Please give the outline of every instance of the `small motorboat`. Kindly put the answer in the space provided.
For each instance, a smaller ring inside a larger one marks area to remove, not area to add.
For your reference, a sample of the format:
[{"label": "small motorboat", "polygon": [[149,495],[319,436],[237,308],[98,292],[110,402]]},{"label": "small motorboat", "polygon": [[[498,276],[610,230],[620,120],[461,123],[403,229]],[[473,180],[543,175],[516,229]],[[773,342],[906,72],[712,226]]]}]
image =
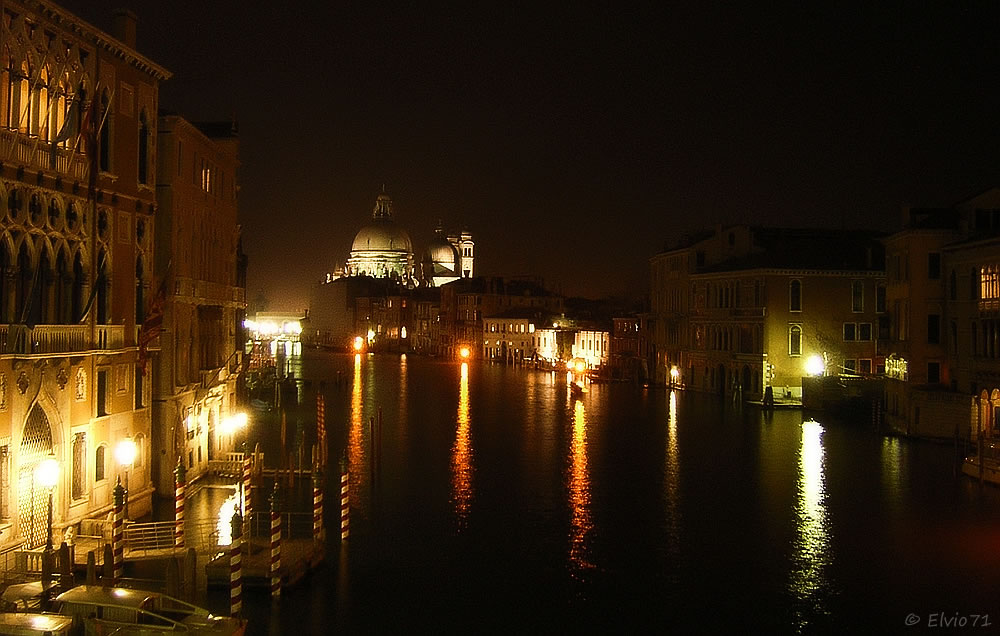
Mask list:
[{"label": "small motorboat", "polygon": [[132,589],[85,585],[72,588],[58,595],[52,602],[52,612],[85,621],[87,633],[109,634],[116,633],[138,634],[143,636],[179,632],[198,635],[231,636],[242,636],[245,632],[247,622],[243,619],[213,615],[207,610],[178,599],[159,593]]}]

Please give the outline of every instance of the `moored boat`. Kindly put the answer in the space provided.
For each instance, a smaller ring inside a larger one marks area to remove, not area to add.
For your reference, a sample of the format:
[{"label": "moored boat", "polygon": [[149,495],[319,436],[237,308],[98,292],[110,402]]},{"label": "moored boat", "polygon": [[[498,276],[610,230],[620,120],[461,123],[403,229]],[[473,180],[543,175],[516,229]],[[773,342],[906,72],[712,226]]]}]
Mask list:
[{"label": "moored boat", "polygon": [[242,636],[246,628],[246,621],[242,619],[216,616],[204,609],[178,599],[160,593],[120,588],[107,588],[100,586],[77,586],[57,596],[52,603],[52,612],[85,621],[87,633],[130,634],[144,636],[175,632],[184,632],[197,635]]}]

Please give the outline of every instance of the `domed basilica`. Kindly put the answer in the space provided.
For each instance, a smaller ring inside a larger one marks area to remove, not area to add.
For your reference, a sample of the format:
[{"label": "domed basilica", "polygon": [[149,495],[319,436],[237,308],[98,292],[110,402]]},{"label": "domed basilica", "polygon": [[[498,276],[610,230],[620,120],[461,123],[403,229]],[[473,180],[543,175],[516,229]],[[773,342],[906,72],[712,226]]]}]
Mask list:
[{"label": "domed basilica", "polygon": [[394,221],[391,198],[384,192],[377,197],[371,223],[361,228],[354,239],[346,267],[336,277],[365,275],[377,278],[389,278],[396,279],[410,287],[423,286],[439,286],[460,278],[473,276],[474,244],[471,233],[466,230],[456,234],[446,234],[440,223],[436,231],[436,235],[419,260],[415,261],[411,241],[407,232]]}]

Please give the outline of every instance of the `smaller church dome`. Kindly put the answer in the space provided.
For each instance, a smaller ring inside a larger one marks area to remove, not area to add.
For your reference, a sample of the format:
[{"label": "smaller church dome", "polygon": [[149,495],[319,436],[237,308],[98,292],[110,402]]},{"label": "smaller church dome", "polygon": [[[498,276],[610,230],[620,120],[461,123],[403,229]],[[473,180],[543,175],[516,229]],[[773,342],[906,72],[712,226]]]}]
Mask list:
[{"label": "smaller church dome", "polygon": [[450,271],[455,271],[458,258],[455,248],[446,240],[440,237],[437,237],[430,242],[425,254],[425,261],[429,261],[434,264],[447,267]]}]

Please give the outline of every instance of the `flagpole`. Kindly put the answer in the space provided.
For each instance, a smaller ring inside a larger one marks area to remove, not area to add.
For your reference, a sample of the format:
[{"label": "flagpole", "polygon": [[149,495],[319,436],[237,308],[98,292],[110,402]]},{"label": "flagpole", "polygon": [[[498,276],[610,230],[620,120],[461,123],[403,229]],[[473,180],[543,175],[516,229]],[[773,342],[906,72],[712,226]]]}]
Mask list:
[{"label": "flagpole", "polygon": [[[51,105],[54,95],[51,87],[47,87],[47,96],[44,120],[48,120],[49,114],[51,110]],[[39,129],[39,134],[37,134],[34,143],[31,154],[32,160],[34,160],[41,138],[41,129]],[[57,75],[57,80],[62,76],[68,57],[61,65]],[[46,130],[48,131],[48,121],[46,124]],[[60,131],[56,131],[57,135]],[[51,131],[49,131],[50,135],[51,137]],[[51,84],[51,78],[49,78]]]},{"label": "flagpole", "polygon": [[[34,92],[39,86],[41,78],[41,71],[45,66],[48,59],[49,48],[45,52],[28,92],[27,99],[23,112],[18,112],[18,120],[16,126],[19,132],[22,122],[29,115]],[[37,56],[37,50],[34,49],[34,45],[29,43],[26,49],[25,62],[29,67],[29,76],[30,72],[31,60],[28,52],[34,50]],[[7,151],[6,159],[9,160],[12,149],[17,142],[16,135],[12,137],[12,142]],[[30,120],[28,121],[26,127],[27,134],[31,134]],[[25,80],[31,81],[32,77],[24,77]]]}]

